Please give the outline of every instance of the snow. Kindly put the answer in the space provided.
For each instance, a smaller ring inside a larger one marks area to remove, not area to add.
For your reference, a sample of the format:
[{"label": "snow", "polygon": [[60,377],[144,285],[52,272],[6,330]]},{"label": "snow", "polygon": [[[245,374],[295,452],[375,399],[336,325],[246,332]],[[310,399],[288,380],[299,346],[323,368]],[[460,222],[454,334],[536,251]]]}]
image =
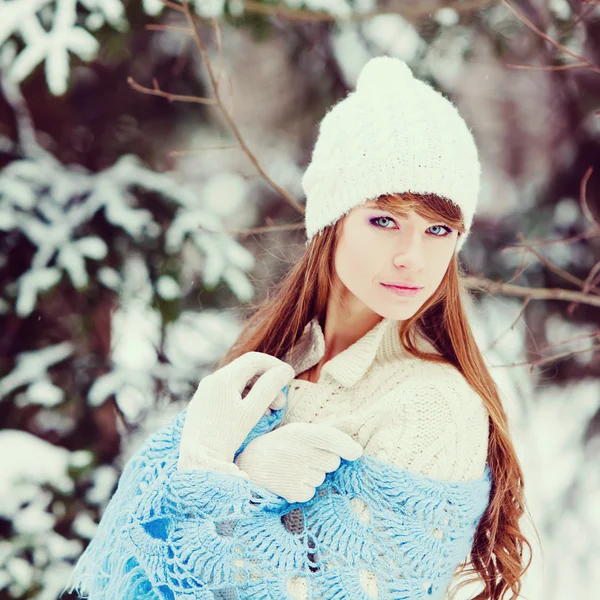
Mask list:
[{"label": "snow", "polygon": [[[66,538],[53,530],[57,517],[64,513],[64,505],[53,501],[56,492],[67,495],[73,492],[74,486],[69,470],[75,466],[84,467],[90,464],[92,457],[91,452],[72,452],[49,443],[34,435],[20,430],[5,429],[0,432],[0,454],[11,459],[0,461],[0,517],[11,521],[14,534],[9,543],[0,542],[0,590],[7,588],[9,597],[20,597],[33,585],[39,582],[44,587],[36,599],[56,600],[72,568],[70,561],[75,559],[83,550],[80,540]],[[28,548],[32,549],[34,557],[33,565],[20,554]]]},{"label": "snow", "polygon": [[553,222],[559,227],[566,229],[579,223],[582,217],[581,211],[579,203],[575,198],[567,197],[561,199],[555,204]]},{"label": "snow", "polygon": [[24,395],[27,404],[40,404],[46,407],[51,407],[61,403],[64,397],[64,392],[60,387],[56,386],[48,379],[39,379],[28,387]]},{"label": "snow", "polygon": [[[0,380],[0,399],[6,396],[14,390],[20,387],[37,383],[41,381],[48,382],[49,378],[47,371],[52,366],[68,358],[73,351],[74,347],[70,342],[64,342],[39,350],[20,353],[16,358],[16,366],[10,373]],[[47,384],[41,388],[37,389],[44,393],[34,401],[43,404],[44,397],[54,399],[52,394],[48,395],[49,388]]]},{"label": "snow", "polygon": [[162,298],[166,300],[173,300],[181,296],[181,289],[178,284],[173,277],[167,275],[163,275],[157,279],[156,288],[158,295]]},{"label": "snow", "polygon": [[[156,173],[144,167],[135,156],[124,155],[113,166],[97,174],[89,173],[80,168],[65,167],[30,139],[29,146],[31,156],[11,162],[0,174],[0,228],[7,231],[19,228],[37,249],[29,268],[17,281],[16,313],[23,318],[34,310],[40,294],[54,288],[65,272],[76,289],[89,285],[89,261],[101,262],[106,258],[108,249],[105,242],[97,236],[76,234],[103,208],[109,223],[121,228],[135,240],[156,238],[161,231],[149,210],[135,207],[137,200],[130,190],[136,187],[159,193],[175,207],[175,215],[165,235],[167,252],[174,254],[180,251],[185,240],[189,238],[204,257],[204,267],[201,274],[205,285],[213,289],[222,279],[243,303],[253,297],[252,287],[246,275],[255,265],[253,256],[236,241],[225,235],[221,218],[228,208],[232,213],[245,197],[239,176],[216,176],[209,190],[206,205],[199,203],[196,192],[171,178],[170,174]],[[102,272],[109,287],[118,286],[115,270]],[[6,82],[5,88],[15,103],[21,102],[18,91]],[[30,134],[30,123],[23,118],[20,132],[27,138]]]},{"label": "snow", "polygon": [[93,484],[86,494],[86,499],[89,503],[102,506],[107,503],[115,488],[119,474],[116,468],[110,465],[100,465],[93,471]]},{"label": "snow", "polygon": [[39,293],[51,289],[60,281],[62,274],[60,270],[52,267],[48,268],[34,268],[26,272],[19,278],[18,283],[19,291],[15,308],[15,312],[21,317],[29,315],[33,311],[37,301]]},{"label": "snow", "polygon": [[427,45],[418,33],[413,24],[405,19],[400,15],[389,14],[385,15],[379,15],[365,22],[362,27],[362,31],[369,41],[377,47],[379,53],[400,58],[410,64],[417,59],[419,54],[424,51]]},{"label": "snow", "polygon": [[450,7],[442,7],[437,10],[433,13],[433,17],[440,25],[445,26],[453,26],[457,24],[460,19],[460,15],[454,8]]},{"label": "snow", "polygon": [[[126,31],[129,27],[125,12],[125,3],[121,0],[13,0],[0,2],[0,63],[8,68],[6,77],[14,83],[21,83],[43,62],[48,90],[55,95],[63,95],[68,89],[72,53],[86,63],[96,58],[99,48],[99,43],[91,32],[96,31],[106,24],[118,31]],[[189,2],[197,14],[204,17],[219,16],[223,14],[226,0],[197,0]],[[142,8],[148,15],[158,15],[165,6],[160,0],[142,0]],[[24,46],[17,52],[16,40]],[[345,0],[335,0],[340,4],[345,4]]]},{"label": "snow", "polygon": [[152,284],[149,279],[147,267],[140,256],[131,256],[126,261],[123,271],[123,281],[121,289],[121,304],[112,315],[111,324],[111,349],[112,371],[96,379],[91,388],[88,397],[91,405],[96,406],[104,402],[107,398],[115,393],[119,407],[131,422],[137,420],[141,413],[152,406],[154,395],[154,379],[152,372],[158,364],[157,350],[160,345],[162,322],[161,313],[150,306],[153,296]]},{"label": "snow", "polygon": [[567,0],[549,0],[548,4],[548,8],[560,18],[566,20],[570,18],[572,14],[572,9]]},{"label": "snow", "polygon": [[[91,511],[103,509],[113,492],[124,460],[144,438],[182,408],[178,399],[187,397],[207,369],[232,343],[239,320],[223,311],[188,312],[168,322],[156,306],[158,296],[171,301],[192,293],[202,278],[213,287],[222,282],[241,300],[252,298],[254,291],[247,274],[256,266],[253,254],[224,232],[223,219],[237,225],[233,216],[247,200],[244,179],[237,175],[217,174],[193,187],[181,182],[175,173],[154,173],[133,156],[122,156],[113,166],[94,174],[77,166],[64,166],[37,143],[33,127],[19,90],[7,77],[2,83],[6,97],[16,110],[19,135],[19,157],[0,171],[0,230],[26,238],[35,248],[29,264],[2,290],[1,311],[24,319],[31,316],[45,295],[61,283],[86,294],[94,276],[113,296],[115,307],[110,313],[110,355],[106,372],[93,379],[87,393],[87,403],[94,408],[114,396],[118,410],[117,424],[123,450],[115,465],[92,466],[93,454],[87,451],[70,452],[37,436],[66,436],[78,425],[69,406],[62,410],[52,410],[67,400],[64,390],[54,381],[53,368],[67,360],[89,360],[75,340],[22,350],[0,380],[0,399],[22,409],[33,404],[37,410],[28,422],[32,433],[8,429],[0,432],[0,452],[12,460],[3,461],[0,470],[0,515],[12,524],[10,543],[0,543],[0,593],[15,597],[29,596],[38,600],[55,600],[60,595],[72,569],[72,563],[83,549],[82,540],[93,536],[97,514]],[[75,482],[88,480],[93,484],[84,496],[90,510],[77,514],[69,534],[61,535],[54,530],[68,509],[67,498],[75,492]],[[161,228],[151,211],[141,206],[138,190],[152,192],[171,211],[172,219]],[[99,212],[120,231],[112,240],[110,263],[107,242],[91,227]],[[153,265],[152,274],[136,244],[154,243],[165,259],[164,265]],[[128,435],[125,424],[138,426],[133,435]],[[167,357],[166,362],[158,361],[159,351]]]},{"label": "snow", "polygon": [[98,526],[88,511],[82,511],[77,514],[73,522],[72,528],[76,534],[85,539],[91,540],[94,536]]},{"label": "snow", "polygon": [[10,456],[11,460],[3,460],[0,464],[0,516],[9,519],[16,519],[22,511],[21,505],[25,503],[35,503],[35,510],[29,514],[34,527],[38,527],[34,520],[43,521],[46,517],[42,514],[47,496],[39,496],[39,486],[46,483],[64,493],[70,493],[73,489],[73,480],[68,476],[69,452],[63,448],[52,445],[37,437],[24,431],[5,429],[0,432],[0,455],[6,457]]},{"label": "snow", "polygon": [[221,172],[213,175],[208,179],[203,190],[204,200],[205,205],[216,215],[222,218],[225,218],[242,208],[244,203],[248,201],[247,196],[248,188],[243,178],[240,174],[234,173]]},{"label": "snow", "polygon": [[74,53],[85,61],[92,60],[96,55],[99,45],[97,41],[87,30],[76,25],[77,13],[77,0],[57,0],[55,4],[56,8],[53,18],[53,27],[46,32],[35,12],[43,2],[15,2],[5,3],[0,14],[0,22],[5,19],[4,31],[0,31],[0,43],[4,42],[8,35],[19,35],[25,45],[24,49],[16,56],[7,75],[13,82],[21,83],[39,63],[45,61],[46,80],[51,94],[60,95],[66,93],[69,71],[69,52]]},{"label": "snow", "polygon": [[103,285],[112,290],[117,291],[121,284],[121,278],[118,272],[113,268],[104,266],[99,269],[98,274],[98,279]]},{"label": "snow", "polygon": [[[49,407],[38,410],[33,418],[32,423],[36,434],[43,436],[51,432],[53,432],[65,438],[77,425],[76,420],[72,417]],[[29,404],[32,401],[28,400]]]},{"label": "snow", "polygon": [[165,349],[165,354],[172,364],[179,365],[184,369],[191,371],[203,364],[211,363],[219,359],[223,354],[234,342],[239,331],[239,325],[227,322],[223,317],[219,317],[215,310],[205,310],[200,312],[184,311],[176,321],[168,325],[166,334]]}]

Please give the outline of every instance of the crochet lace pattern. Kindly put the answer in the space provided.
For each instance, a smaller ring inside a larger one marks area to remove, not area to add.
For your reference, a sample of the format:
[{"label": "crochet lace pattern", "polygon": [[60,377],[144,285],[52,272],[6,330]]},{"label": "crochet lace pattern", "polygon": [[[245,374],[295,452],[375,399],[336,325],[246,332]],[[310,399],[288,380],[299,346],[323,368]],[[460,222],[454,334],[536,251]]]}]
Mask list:
[{"label": "crochet lace pattern", "polygon": [[[204,470],[177,471],[180,438],[185,418],[185,409],[167,426],[152,434],[127,464],[93,538],[75,566],[67,589],[96,600],[298,600],[287,593],[290,580],[302,577],[306,600],[395,600],[442,599],[457,568],[469,554],[477,526],[489,502],[492,481],[489,465],[480,479],[457,482],[433,479],[364,455],[356,461],[341,460],[340,468],[329,474],[308,503],[290,503],[265,488],[235,474]],[[255,437],[271,430],[282,420],[284,408],[261,418],[235,456]],[[365,582],[375,580],[377,595],[367,594]]]}]

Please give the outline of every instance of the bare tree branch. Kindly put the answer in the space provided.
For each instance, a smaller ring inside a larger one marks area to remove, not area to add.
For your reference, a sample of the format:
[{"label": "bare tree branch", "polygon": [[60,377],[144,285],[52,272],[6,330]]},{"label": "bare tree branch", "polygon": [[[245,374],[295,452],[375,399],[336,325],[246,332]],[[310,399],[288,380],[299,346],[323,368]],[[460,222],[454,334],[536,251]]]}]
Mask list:
[{"label": "bare tree branch", "polygon": [[210,150],[224,150],[231,149],[240,150],[239,146],[229,145],[223,146],[209,146],[195,149],[185,150],[177,150],[169,151],[168,156],[178,156],[194,154],[201,153]]},{"label": "bare tree branch", "polygon": [[163,31],[171,31],[176,32],[183,33],[187,35],[192,35],[193,31],[190,28],[181,26],[173,25],[159,24],[161,25],[153,24],[148,24],[144,27],[148,30]]},{"label": "bare tree branch", "polygon": [[525,366],[530,366],[530,372],[532,372],[536,366],[541,366],[554,363],[559,360],[569,357],[573,355],[591,351],[594,352],[600,350],[600,344],[597,344],[590,347],[567,351],[542,359],[535,361],[528,361],[494,365],[489,365],[498,368]]},{"label": "bare tree branch", "polygon": [[471,276],[465,276],[461,280],[468,289],[479,290],[485,291],[493,295],[499,293],[506,296],[527,297],[538,300],[553,300],[575,302],[592,306],[600,307],[600,296],[592,296],[592,294],[558,288],[534,288],[494,281],[488,279]]},{"label": "bare tree branch", "polygon": [[497,4],[500,0],[468,0],[458,3],[436,2],[420,2],[414,5],[401,5],[362,12],[352,12],[347,15],[338,15],[323,11],[314,11],[290,8],[284,4],[264,4],[255,0],[242,0],[245,12],[272,16],[298,22],[354,22],[367,20],[382,15],[400,15],[407,19],[414,20],[428,15],[442,8],[451,8],[459,13],[471,12],[489,5]]},{"label": "bare tree branch", "polygon": [[182,5],[176,2],[172,2],[168,0],[160,0],[165,6],[172,9],[180,12],[184,12],[183,7]]},{"label": "bare tree branch", "polygon": [[[563,45],[550,38],[548,35],[543,32],[536,26],[507,0],[502,0],[503,3],[529,28],[542,38],[558,49],[564,52],[570,56],[578,60],[580,64],[574,65],[575,67],[586,66],[591,70],[600,73],[600,67],[592,63],[584,57],[573,52]],[[545,67],[540,67],[530,66],[525,68],[545,70]],[[505,65],[522,68],[524,66],[512,65]]]},{"label": "bare tree branch", "polygon": [[[194,38],[197,46],[202,56],[209,75],[216,101],[227,123],[231,129],[239,144],[259,173],[262,177],[274,190],[280,194],[300,213],[304,215],[304,209],[288,191],[273,181],[265,171],[255,156],[250,150],[234,120],[221,99],[219,88],[218,84],[207,49],[201,38],[196,25],[187,0],[182,0],[184,5],[186,18],[190,26],[194,31]],[[217,40],[221,38],[218,23],[216,19],[211,19]]]},{"label": "bare tree branch", "polygon": [[[528,245],[524,242],[525,247],[543,264],[552,272],[569,282],[582,288],[583,289],[586,284],[586,282],[566,271],[561,268],[549,259],[543,256],[534,248]],[[600,296],[600,290],[591,289],[587,291]],[[517,233],[518,237],[524,241],[524,237],[521,233]]]},{"label": "bare tree branch", "polygon": [[[188,0],[183,0],[181,5],[164,0],[165,5],[175,9],[184,14],[188,27],[183,30],[191,34],[204,62],[211,84],[214,98],[203,98],[191,96],[180,96],[171,94],[160,89],[155,79],[153,88],[147,88],[139,84],[129,77],[128,82],[135,89],[143,93],[163,97],[171,101],[184,101],[214,105],[219,108],[226,122],[244,153],[245,153],[264,181],[275,191],[279,194],[303,216],[305,208],[285,189],[274,181],[266,172],[247,144],[233,118],[222,99],[219,85],[208,50],[201,37],[193,15],[190,9]],[[219,62],[221,58],[221,34],[217,19],[210,19],[215,37]],[[169,26],[156,25],[153,29],[158,30],[162,29],[169,30]]]},{"label": "bare tree branch", "polygon": [[148,88],[138,83],[130,76],[127,79],[128,84],[135,90],[145,94],[166,98],[169,102],[173,102],[177,101],[210,105],[215,105],[216,103],[214,99],[199,97],[200,96],[180,95],[172,94],[161,90],[156,79],[153,79],[153,88]]}]

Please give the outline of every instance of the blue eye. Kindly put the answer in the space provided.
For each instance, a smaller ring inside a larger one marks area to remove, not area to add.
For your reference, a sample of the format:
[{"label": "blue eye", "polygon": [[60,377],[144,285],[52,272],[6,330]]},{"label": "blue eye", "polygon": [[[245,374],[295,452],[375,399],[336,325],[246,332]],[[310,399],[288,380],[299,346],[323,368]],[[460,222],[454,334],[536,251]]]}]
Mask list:
[{"label": "blue eye", "polygon": [[[443,225],[434,225],[429,228],[430,230],[438,228],[446,233],[431,233],[435,237],[445,237],[451,234],[453,231],[450,227]],[[384,220],[395,223],[392,219],[386,216],[382,216],[369,219],[369,222],[374,226],[381,229],[390,229],[390,227],[382,226],[376,223],[379,221]]]},{"label": "blue eye", "polygon": [[439,228],[445,231],[446,232],[440,235],[438,234],[432,234],[436,237],[445,237],[449,235],[453,232],[453,230],[447,226],[443,225],[435,225],[430,228],[430,229]]},{"label": "blue eye", "polygon": [[[370,223],[373,223],[382,220],[387,220],[393,223],[394,221],[388,217],[384,216],[380,217],[377,217],[369,220]],[[382,228],[389,228],[387,227],[383,227],[379,225],[374,225],[375,227]]]}]

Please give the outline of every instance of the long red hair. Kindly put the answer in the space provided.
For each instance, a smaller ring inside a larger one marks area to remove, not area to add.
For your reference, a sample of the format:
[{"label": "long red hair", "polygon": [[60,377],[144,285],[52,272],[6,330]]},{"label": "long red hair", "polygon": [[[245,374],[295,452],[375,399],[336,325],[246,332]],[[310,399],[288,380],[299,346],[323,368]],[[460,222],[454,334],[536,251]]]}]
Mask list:
[{"label": "long red hair", "polygon": [[[521,531],[519,521],[525,510],[523,473],[508,431],[508,422],[497,387],[485,364],[468,322],[462,298],[467,292],[460,280],[462,272],[455,253],[438,289],[409,320],[399,322],[400,338],[405,350],[424,360],[448,362],[455,366],[481,397],[489,413],[488,462],[493,480],[489,504],[476,530],[469,560],[463,565],[462,574],[476,574],[459,583],[454,592],[474,581],[481,581],[485,587],[473,600],[502,600],[510,589],[516,598],[521,590],[521,578],[531,563],[531,546]],[[256,306],[249,307],[252,313],[245,321],[241,334],[216,368],[221,368],[239,356],[250,351],[263,352],[282,359],[299,338],[308,322],[316,315],[323,324],[329,293],[332,288],[333,260],[340,229],[345,217],[314,236],[304,253],[277,286],[274,293]],[[377,199],[380,208],[400,217],[412,210],[429,221],[442,222],[464,234],[464,226],[460,209],[451,202],[432,194],[405,193],[381,196]],[[415,326],[421,326],[441,355],[419,352],[414,343]],[[523,546],[529,547],[529,560],[524,567]]]}]

